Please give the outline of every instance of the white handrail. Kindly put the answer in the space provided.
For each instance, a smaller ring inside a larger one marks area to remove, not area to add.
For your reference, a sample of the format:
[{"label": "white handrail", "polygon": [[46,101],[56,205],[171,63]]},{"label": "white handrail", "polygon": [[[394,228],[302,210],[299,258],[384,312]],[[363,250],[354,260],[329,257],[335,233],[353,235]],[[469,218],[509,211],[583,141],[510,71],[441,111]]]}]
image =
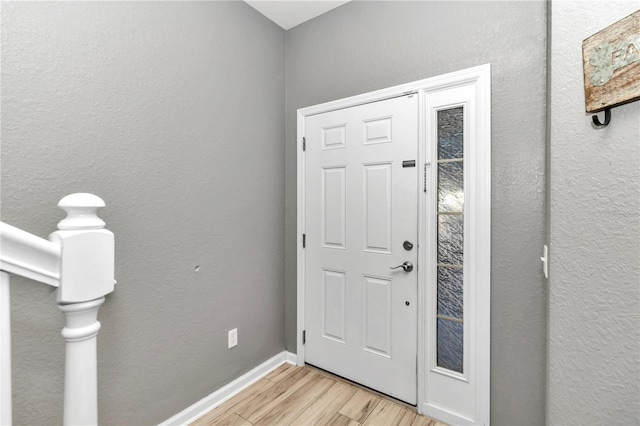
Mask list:
[{"label": "white handrail", "polygon": [[0,222],[0,269],[6,272],[26,277],[33,280],[57,287],[59,286],[60,272],[61,246],[57,244],[34,235],[5,223]]},{"label": "white handrail", "polygon": [[114,234],[103,228],[105,224],[97,215],[97,209],[105,206],[105,202],[93,194],[79,193],[64,197],[57,205],[67,212],[67,217],[58,224],[58,230],[50,235],[50,241],[41,238],[7,224],[0,222],[0,267],[2,279],[0,286],[0,382],[0,425],[11,424],[11,394],[9,273],[23,276],[56,287],[56,302],[66,318],[66,325],[62,332],[66,346],[64,404],[64,425],[97,425],[97,377],[96,340],[100,325],[97,319],[98,310],[106,295],[114,291]]}]

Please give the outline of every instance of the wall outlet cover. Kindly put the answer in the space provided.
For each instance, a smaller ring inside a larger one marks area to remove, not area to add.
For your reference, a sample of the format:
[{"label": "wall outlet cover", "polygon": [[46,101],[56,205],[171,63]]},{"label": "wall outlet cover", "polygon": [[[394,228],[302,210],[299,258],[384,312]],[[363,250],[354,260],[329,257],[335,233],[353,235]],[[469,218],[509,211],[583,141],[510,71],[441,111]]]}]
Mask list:
[{"label": "wall outlet cover", "polygon": [[228,349],[237,346],[238,342],[238,332],[236,327],[228,332]]}]

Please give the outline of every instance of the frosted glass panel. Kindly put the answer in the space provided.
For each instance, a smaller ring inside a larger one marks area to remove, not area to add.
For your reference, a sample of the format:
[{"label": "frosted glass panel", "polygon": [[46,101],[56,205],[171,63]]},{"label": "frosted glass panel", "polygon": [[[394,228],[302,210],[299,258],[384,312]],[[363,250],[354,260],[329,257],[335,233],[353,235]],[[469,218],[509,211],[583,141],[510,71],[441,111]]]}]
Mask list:
[{"label": "frosted glass panel", "polygon": [[439,138],[438,155],[438,159],[451,159],[463,157],[463,108],[459,107],[446,110],[438,111],[438,140]]},{"label": "frosted glass panel", "polygon": [[455,162],[450,162],[440,163],[438,167],[438,210],[441,212],[462,212],[464,204],[463,171],[463,164],[460,160]]},{"label": "frosted glass panel", "polygon": [[442,263],[456,265],[463,265],[463,225],[464,219],[462,215],[454,215],[440,214],[438,217],[438,263]]},{"label": "frosted glass panel", "polygon": [[438,315],[454,318],[462,320],[463,316],[463,270],[459,268],[438,267]]},{"label": "frosted glass panel", "polygon": [[464,278],[463,274],[464,252],[464,157],[463,153],[464,141],[463,133],[464,125],[464,111],[463,106],[446,110],[438,111],[437,129],[438,141],[438,192],[437,279],[437,366],[462,373],[463,369],[464,325]]},{"label": "frosted glass panel", "polygon": [[451,321],[444,319],[437,319],[437,339],[438,343],[437,356],[437,365],[441,367],[461,373],[463,373],[463,323]]}]

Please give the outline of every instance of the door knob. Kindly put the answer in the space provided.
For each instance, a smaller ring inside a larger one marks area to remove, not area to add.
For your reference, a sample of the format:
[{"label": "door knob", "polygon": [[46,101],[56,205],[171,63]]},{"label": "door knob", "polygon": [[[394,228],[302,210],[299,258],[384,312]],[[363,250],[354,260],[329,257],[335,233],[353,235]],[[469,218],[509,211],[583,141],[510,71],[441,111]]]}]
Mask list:
[{"label": "door knob", "polygon": [[411,262],[407,261],[406,261],[401,265],[399,265],[395,267],[390,267],[391,270],[401,268],[406,272],[411,272],[413,269],[413,265]]}]

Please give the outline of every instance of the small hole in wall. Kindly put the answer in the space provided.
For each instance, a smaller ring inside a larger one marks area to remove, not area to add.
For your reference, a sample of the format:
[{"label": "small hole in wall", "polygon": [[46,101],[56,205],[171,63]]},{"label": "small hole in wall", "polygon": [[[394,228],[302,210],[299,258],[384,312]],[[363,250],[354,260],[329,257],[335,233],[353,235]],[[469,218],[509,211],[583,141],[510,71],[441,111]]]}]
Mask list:
[{"label": "small hole in wall", "polygon": [[200,269],[200,265],[196,265],[194,269],[195,272],[198,272]]}]

